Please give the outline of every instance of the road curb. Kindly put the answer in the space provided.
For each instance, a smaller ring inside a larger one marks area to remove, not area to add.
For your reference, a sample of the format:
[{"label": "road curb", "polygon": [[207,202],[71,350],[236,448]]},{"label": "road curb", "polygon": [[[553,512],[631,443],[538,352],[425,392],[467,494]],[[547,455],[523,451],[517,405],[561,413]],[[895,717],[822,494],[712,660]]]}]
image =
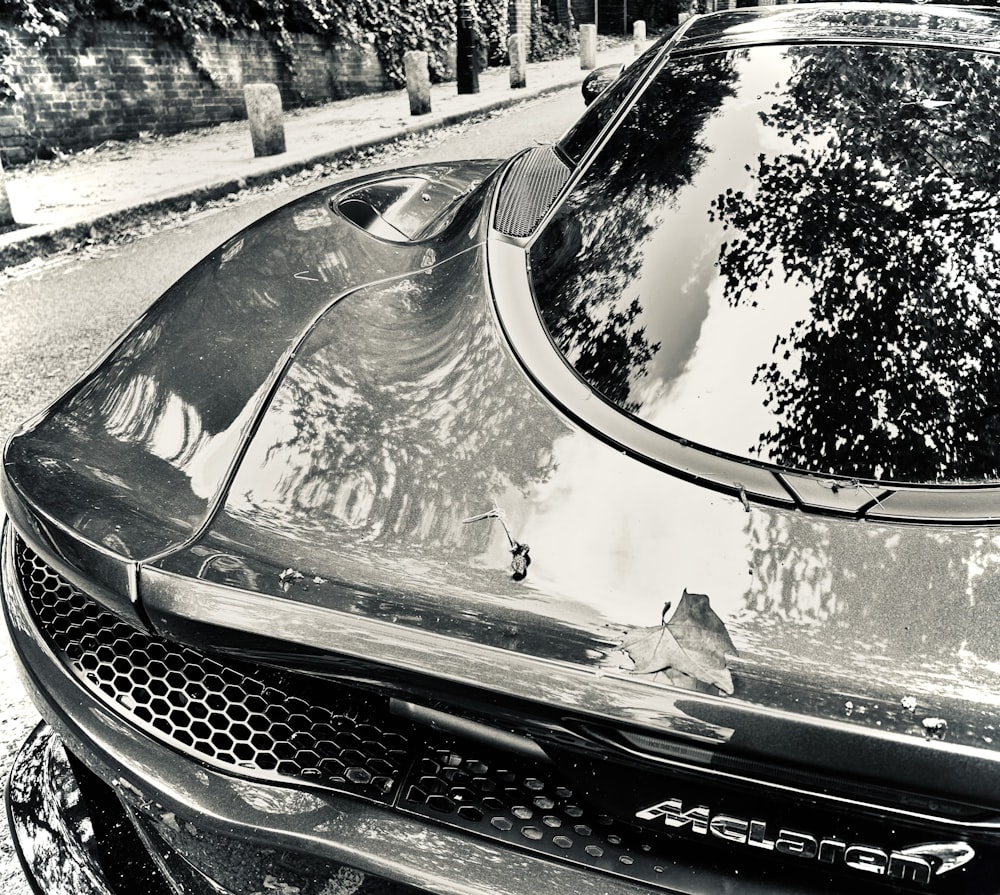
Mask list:
[{"label": "road curb", "polygon": [[186,212],[192,204],[214,201],[249,187],[260,187],[319,165],[335,163],[362,152],[403,141],[411,137],[452,126],[470,119],[578,86],[586,72],[582,72],[536,89],[527,88],[471,109],[449,113],[387,129],[377,137],[337,146],[291,160],[276,159],[276,163],[264,170],[242,176],[225,178],[196,187],[188,187],[94,216],[63,223],[32,225],[0,235],[0,270],[25,264],[36,258],[43,257],[69,249],[98,233],[115,229],[133,216]]}]

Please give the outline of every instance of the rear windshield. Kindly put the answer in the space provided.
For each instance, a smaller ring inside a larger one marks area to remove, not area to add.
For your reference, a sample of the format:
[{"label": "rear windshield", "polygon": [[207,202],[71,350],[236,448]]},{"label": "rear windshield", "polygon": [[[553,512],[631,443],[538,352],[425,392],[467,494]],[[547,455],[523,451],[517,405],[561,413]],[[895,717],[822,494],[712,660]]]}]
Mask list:
[{"label": "rear windshield", "polygon": [[543,322],[566,360],[590,385],[623,411],[671,435],[739,458],[825,474],[921,483],[1000,480],[1000,135],[998,57],[964,50],[835,45],[760,47],[675,60],[651,83],[530,248],[533,286]]}]

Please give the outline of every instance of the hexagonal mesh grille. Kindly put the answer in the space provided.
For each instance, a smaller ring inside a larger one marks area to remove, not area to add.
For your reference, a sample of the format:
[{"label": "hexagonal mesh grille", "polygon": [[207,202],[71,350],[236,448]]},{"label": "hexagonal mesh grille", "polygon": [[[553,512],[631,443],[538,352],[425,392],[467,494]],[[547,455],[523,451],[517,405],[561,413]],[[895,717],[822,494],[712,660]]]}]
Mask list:
[{"label": "hexagonal mesh grille", "polygon": [[312,680],[263,667],[221,662],[196,651],[137,629],[107,611],[46,564],[19,537],[13,541],[18,580],[40,630],[62,661],[91,692],[157,739],[213,765],[259,779],[299,782],[358,795],[504,845],[659,887],[672,886],[670,839],[592,810],[568,785],[556,767],[440,735],[416,735],[380,705],[377,697],[340,688],[322,702],[309,697]]},{"label": "hexagonal mesh grille", "polygon": [[209,762],[258,778],[291,778],[388,803],[408,759],[409,743],[400,726],[374,701],[331,683],[320,705],[308,692],[314,681],[256,666],[241,669],[236,663],[224,664],[198,652],[134,628],[100,606],[45,563],[19,537],[15,541],[15,560],[21,587],[42,632],[66,665],[90,691],[158,739]]},{"label": "hexagonal mesh grille", "polygon": [[399,807],[412,813],[517,847],[595,869],[661,886],[666,885],[667,870],[674,861],[663,856],[663,843],[645,831],[589,809],[553,769],[507,757],[499,762],[491,754],[465,754],[443,749],[432,752],[417,762],[402,792]]}]

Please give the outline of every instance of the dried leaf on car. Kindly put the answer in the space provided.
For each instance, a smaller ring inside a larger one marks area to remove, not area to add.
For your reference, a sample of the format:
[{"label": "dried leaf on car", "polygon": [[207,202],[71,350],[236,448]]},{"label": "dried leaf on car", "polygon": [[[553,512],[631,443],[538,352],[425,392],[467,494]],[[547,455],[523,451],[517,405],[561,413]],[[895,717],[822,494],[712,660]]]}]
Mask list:
[{"label": "dried leaf on car", "polygon": [[660,624],[627,632],[620,647],[632,660],[635,666],[631,673],[652,676],[654,680],[663,680],[679,686],[691,686],[690,678],[702,685],[709,685],[731,695],[734,691],[732,676],[727,665],[727,655],[736,655],[737,651],[722,620],[712,609],[707,595],[690,593],[685,590],[672,616],[665,620],[666,610]]}]

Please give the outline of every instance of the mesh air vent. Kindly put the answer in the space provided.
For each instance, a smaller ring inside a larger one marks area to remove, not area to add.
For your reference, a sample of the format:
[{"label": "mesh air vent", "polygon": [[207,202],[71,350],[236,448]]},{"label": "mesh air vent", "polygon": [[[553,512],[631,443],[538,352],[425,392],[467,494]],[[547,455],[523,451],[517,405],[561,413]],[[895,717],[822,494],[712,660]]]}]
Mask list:
[{"label": "mesh air vent", "polygon": [[60,575],[18,538],[14,548],[19,581],[38,626],[61,659],[87,689],[122,715],[157,738],[204,761],[256,778],[297,780],[388,802],[409,759],[410,743],[406,734],[377,702],[332,683],[319,695],[306,679],[262,667],[225,664],[189,648],[136,629],[103,608]]},{"label": "mesh air vent", "polygon": [[533,232],[565,184],[570,172],[551,147],[540,147],[529,151],[515,160],[507,174],[500,192],[494,225],[500,232],[513,237],[527,237]]}]

